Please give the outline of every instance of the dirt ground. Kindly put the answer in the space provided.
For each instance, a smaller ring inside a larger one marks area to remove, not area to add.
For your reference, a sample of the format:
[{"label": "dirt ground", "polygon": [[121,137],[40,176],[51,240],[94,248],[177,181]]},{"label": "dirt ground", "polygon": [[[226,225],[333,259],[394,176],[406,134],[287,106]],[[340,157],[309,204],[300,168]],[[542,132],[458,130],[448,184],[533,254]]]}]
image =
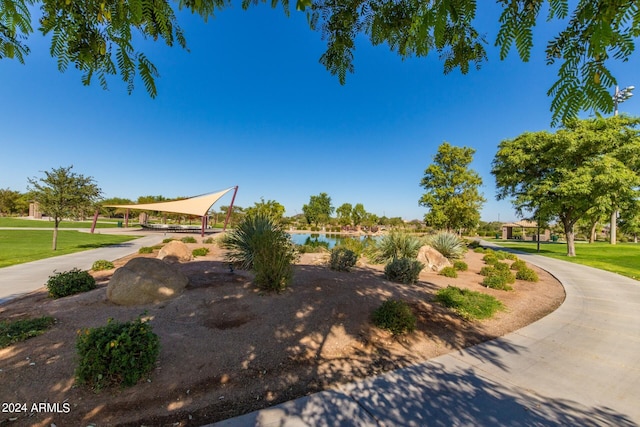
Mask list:
[{"label": "dirt ground", "polygon": [[[305,254],[298,261],[292,286],[282,294],[262,294],[253,287],[250,272],[231,271],[223,260],[223,251],[214,245],[192,244],[193,248],[207,246],[211,251],[209,255],[179,266],[190,278],[190,285],[179,297],[164,303],[133,307],[120,307],[106,300],[106,285],[113,271],[94,273],[99,285],[95,291],[55,300],[49,299],[44,289],[0,306],[0,320],[50,315],[57,319],[55,326],[43,335],[0,350],[0,426],[149,426],[154,425],[197,426],[225,419],[355,380],[419,362],[500,336],[529,324],[556,309],[564,299],[564,289],[551,275],[535,267],[541,281],[535,283],[518,281],[511,292],[488,289],[481,286],[482,255],[469,251],[465,257],[470,269],[454,280],[425,271],[416,285],[395,284],[385,279],[382,265],[361,264],[349,273],[332,271],[325,265],[321,254]],[[109,318],[128,322],[145,312],[161,342],[161,350],[156,368],[147,379],[130,388],[95,391],[74,384],[76,330],[80,328],[104,326]],[[432,301],[436,291],[450,284],[495,295],[508,308],[487,321],[466,321]],[[397,339],[371,325],[371,313],[385,300],[392,297],[409,301],[418,317],[418,328],[413,334]],[[9,413],[7,403],[19,404],[21,411]],[[117,262],[116,267],[125,264],[126,258]]]}]

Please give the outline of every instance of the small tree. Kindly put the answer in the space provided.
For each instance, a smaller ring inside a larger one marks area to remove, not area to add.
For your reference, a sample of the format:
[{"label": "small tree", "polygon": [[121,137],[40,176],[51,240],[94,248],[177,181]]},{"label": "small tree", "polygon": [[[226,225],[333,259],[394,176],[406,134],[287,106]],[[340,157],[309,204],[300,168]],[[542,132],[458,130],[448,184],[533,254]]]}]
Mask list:
[{"label": "small tree", "polygon": [[272,200],[265,201],[263,197],[261,197],[259,202],[255,202],[254,206],[246,209],[245,212],[248,215],[261,215],[266,216],[273,219],[274,221],[281,222],[285,211],[285,207],[276,201]]},{"label": "small tree", "polygon": [[479,188],[482,184],[482,179],[477,172],[469,168],[475,150],[468,147],[455,147],[444,141],[440,146],[432,164],[425,170],[425,174],[420,184],[426,191],[419,201],[420,205],[428,208],[429,212],[425,214],[424,219],[427,225],[449,231],[476,228],[480,218],[480,210],[485,199],[479,192]]},{"label": "small tree", "polygon": [[351,216],[353,208],[350,203],[344,203],[336,209],[336,213],[338,218],[338,223],[343,226],[347,226],[351,224]]},{"label": "small tree", "polygon": [[64,219],[76,215],[80,212],[86,212],[94,206],[102,193],[92,177],[86,177],[71,171],[73,166],[59,168],[44,172],[45,177],[40,178],[34,177],[28,179],[30,192],[34,200],[38,202],[42,211],[46,213],[54,219],[54,228],[52,249],[56,250],[59,223]]},{"label": "small tree", "polygon": [[317,227],[319,223],[327,223],[331,215],[334,211],[334,208],[331,204],[331,198],[325,193],[320,193],[319,195],[310,197],[309,204],[303,205],[302,209],[306,219],[309,224],[313,223]]}]

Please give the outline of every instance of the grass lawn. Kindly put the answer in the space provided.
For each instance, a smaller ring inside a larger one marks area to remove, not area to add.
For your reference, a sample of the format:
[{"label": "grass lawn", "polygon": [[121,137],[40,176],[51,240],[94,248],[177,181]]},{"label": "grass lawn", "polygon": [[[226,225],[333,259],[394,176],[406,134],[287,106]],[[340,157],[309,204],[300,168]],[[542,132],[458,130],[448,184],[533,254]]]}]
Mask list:
[{"label": "grass lawn", "polygon": [[[11,217],[0,217],[0,227],[18,227],[41,228],[49,228],[53,229],[54,225],[54,221],[40,220],[34,220]],[[59,224],[59,228],[91,228],[92,224],[92,220],[87,221],[63,221]],[[117,222],[119,221],[123,222],[123,219],[102,219],[102,217],[96,225],[96,228],[112,228],[117,227]]]},{"label": "grass lawn", "polygon": [[93,234],[68,230],[59,230],[57,248],[56,252],[51,249],[52,245],[53,231],[45,230],[0,230],[0,268],[55,256],[78,252],[124,242],[137,238],[132,236],[101,234]]},{"label": "grass lawn", "polygon": [[[583,242],[576,242],[576,257],[570,257],[566,256],[567,248],[566,243],[549,243],[541,242],[539,254],[550,257],[585,265],[613,272],[638,280],[640,280],[640,244],[630,243],[619,243],[614,245],[604,242],[597,242],[590,244]],[[530,253],[536,253],[537,247],[536,242],[531,242],[496,240],[496,241],[491,240],[496,244]]]}]

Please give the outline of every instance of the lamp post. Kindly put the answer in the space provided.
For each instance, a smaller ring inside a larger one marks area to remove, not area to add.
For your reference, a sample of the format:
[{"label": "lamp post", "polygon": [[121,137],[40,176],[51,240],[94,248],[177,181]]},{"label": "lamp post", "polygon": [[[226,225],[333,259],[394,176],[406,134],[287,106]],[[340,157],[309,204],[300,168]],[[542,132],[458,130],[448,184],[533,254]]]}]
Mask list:
[{"label": "lamp post", "polygon": [[[623,102],[627,100],[633,96],[632,91],[636,88],[633,86],[629,86],[621,90],[616,85],[615,92],[613,96],[614,108],[614,116],[618,116],[618,105]],[[617,226],[617,221],[618,211],[615,207],[611,215],[610,224],[610,244],[614,245],[616,244]]]}]

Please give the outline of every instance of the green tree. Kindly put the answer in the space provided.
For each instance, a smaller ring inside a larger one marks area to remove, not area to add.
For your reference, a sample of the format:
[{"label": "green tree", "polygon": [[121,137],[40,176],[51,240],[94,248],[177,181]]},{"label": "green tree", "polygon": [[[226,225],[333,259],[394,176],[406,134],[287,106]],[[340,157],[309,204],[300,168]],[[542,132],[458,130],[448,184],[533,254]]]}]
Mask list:
[{"label": "green tree", "polygon": [[302,209],[306,219],[309,224],[313,224],[317,227],[319,223],[326,223],[329,221],[330,217],[334,211],[334,208],[331,204],[331,198],[324,192],[316,196],[311,196],[308,204],[303,205]]},{"label": "green tree", "polygon": [[260,202],[255,202],[254,206],[246,209],[245,213],[248,215],[258,215],[265,216],[277,222],[282,222],[284,213],[286,208],[275,200],[270,200],[266,201],[261,196]]},{"label": "green tree", "polygon": [[367,213],[363,205],[364,204],[359,203],[354,206],[354,207],[351,213],[351,215],[352,221],[354,226],[357,227],[362,224],[367,215]]},{"label": "green tree", "polygon": [[339,224],[343,226],[347,226],[351,224],[352,218],[351,220],[351,215],[353,208],[350,203],[344,203],[336,209],[337,218]]},{"label": "green tree", "polygon": [[229,205],[225,206],[221,206],[220,208],[222,215],[223,220],[226,220],[227,216],[229,216],[229,221],[228,225],[232,227],[237,225],[244,219],[245,215],[245,209],[239,206],[234,205],[231,211],[231,214],[229,215]]},{"label": "green tree", "polygon": [[[100,212],[110,218],[115,217],[124,217],[127,209],[112,207],[106,207],[102,206]],[[125,198],[115,197],[110,198],[101,200],[101,205],[124,205],[133,204],[134,202],[129,199]]]},{"label": "green tree", "polygon": [[432,164],[426,169],[421,185],[426,191],[419,201],[420,205],[428,208],[429,212],[425,214],[424,219],[427,225],[449,231],[475,228],[480,220],[480,210],[485,199],[479,192],[479,188],[482,184],[482,180],[478,173],[469,168],[475,150],[468,147],[455,147],[444,141],[440,146]]},{"label": "green tree", "polygon": [[638,236],[640,233],[640,206],[636,206],[635,209],[628,209],[623,212],[619,222],[620,222],[620,231],[629,236],[633,236],[634,243],[638,243]]},{"label": "green tree", "polygon": [[599,206],[606,212],[611,212],[615,206],[622,206],[632,203],[639,195],[640,177],[637,172],[640,164],[640,138],[635,127],[640,123],[640,119],[624,117],[613,117],[571,121],[565,127],[554,134],[547,132],[526,133],[514,139],[502,141],[493,162],[492,172],[496,179],[499,199],[511,198],[513,206],[520,215],[543,212],[546,219],[554,217],[562,224],[567,243],[567,256],[575,256],[574,227],[578,220],[585,218],[594,207]]},{"label": "green tree", "polygon": [[30,192],[34,200],[38,202],[41,210],[54,219],[54,228],[52,249],[57,250],[57,237],[59,224],[65,218],[72,217],[80,212],[87,211],[95,206],[101,194],[101,190],[96,184],[93,178],[71,172],[72,166],[58,168],[43,172],[45,176],[40,178],[34,177],[28,179]]},{"label": "green tree", "polygon": [[8,188],[4,189],[0,189],[0,215],[11,215],[16,213],[19,211],[20,203],[22,196],[21,192],[11,190]]},{"label": "green tree", "polygon": [[[71,65],[83,72],[82,83],[89,85],[95,75],[101,86],[107,88],[107,76],[120,75],[131,93],[137,74],[141,77],[147,91],[153,98],[157,93],[155,78],[159,75],[156,66],[134,45],[145,39],[159,40],[170,46],[177,44],[186,49],[186,41],[176,17],[174,8],[188,10],[201,16],[205,21],[216,12],[230,6],[233,2],[222,0],[179,0],[173,8],[169,0],[107,0],[99,1],[21,0],[0,0],[0,58],[15,58],[22,62],[30,50],[24,41],[33,32],[31,10],[39,9],[42,13],[39,30],[43,35],[51,37],[51,53],[57,60],[59,70],[64,71]],[[640,33],[640,6],[636,1],[601,0],[497,0],[502,10],[495,45],[500,49],[500,58],[505,59],[514,45],[521,61],[528,62],[533,46],[534,26],[566,24],[546,45],[547,65],[559,63],[557,80],[549,90],[554,123],[576,116],[580,110],[612,111],[614,106],[608,90],[617,83],[609,68],[612,61],[626,62],[635,51],[635,40]],[[321,32],[328,46],[319,61],[344,84],[347,73],[354,72],[355,40],[365,35],[373,45],[386,44],[402,58],[425,57],[434,51],[442,60],[445,74],[458,69],[465,75],[472,66],[477,69],[487,60],[485,35],[489,29],[477,27],[476,18],[478,6],[484,10],[494,6],[474,0],[397,1],[373,0],[296,0],[296,9],[306,13],[311,29]],[[271,0],[272,8],[282,4],[285,14],[289,15],[289,1]],[[244,9],[267,0],[242,0]]]}]

